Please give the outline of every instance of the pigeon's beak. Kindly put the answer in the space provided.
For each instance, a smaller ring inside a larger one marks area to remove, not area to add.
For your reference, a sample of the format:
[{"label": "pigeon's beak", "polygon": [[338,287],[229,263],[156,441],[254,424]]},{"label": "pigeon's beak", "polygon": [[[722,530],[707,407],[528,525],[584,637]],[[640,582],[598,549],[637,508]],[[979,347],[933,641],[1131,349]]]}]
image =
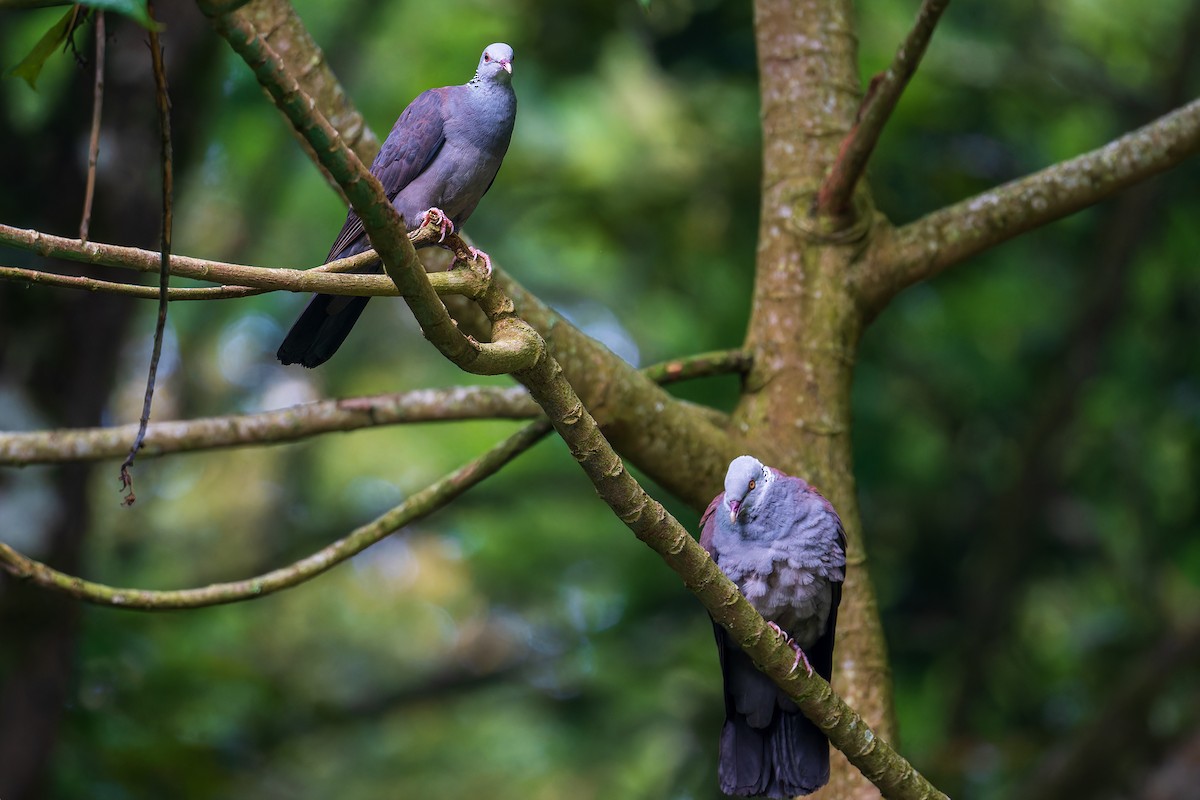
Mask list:
[{"label": "pigeon's beak", "polygon": [[731,523],[736,523],[742,502],[735,500],[731,500],[729,504],[730,514],[730,519]]},{"label": "pigeon's beak", "polygon": [[504,70],[510,74],[512,73],[512,66],[511,61],[502,59],[499,62],[499,64]]}]

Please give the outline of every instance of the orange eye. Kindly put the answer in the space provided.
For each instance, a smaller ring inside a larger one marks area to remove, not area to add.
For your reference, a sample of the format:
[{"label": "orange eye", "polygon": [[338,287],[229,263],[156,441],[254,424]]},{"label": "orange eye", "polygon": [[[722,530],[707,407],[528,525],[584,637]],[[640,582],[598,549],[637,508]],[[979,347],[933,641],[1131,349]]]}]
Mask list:
[{"label": "orange eye", "polygon": [[484,57],[484,61],[486,62],[490,62],[491,58],[490,54],[485,52]]},{"label": "orange eye", "polygon": [[752,480],[749,481],[748,487],[750,490],[754,489],[756,485],[756,481],[752,479]]}]

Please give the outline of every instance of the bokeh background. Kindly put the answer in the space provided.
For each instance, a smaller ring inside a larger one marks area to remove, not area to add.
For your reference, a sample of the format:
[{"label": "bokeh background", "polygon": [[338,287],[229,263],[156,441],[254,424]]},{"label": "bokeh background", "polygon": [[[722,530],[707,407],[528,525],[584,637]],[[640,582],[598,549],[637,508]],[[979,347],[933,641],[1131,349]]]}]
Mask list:
[{"label": "bokeh background", "polygon": [[[1032,797],[1074,747],[1099,746],[1099,767],[1067,777],[1068,796],[1134,797],[1154,766],[1197,735],[1200,714],[1200,170],[1194,159],[1176,171],[905,292],[866,332],[854,390],[855,454],[867,542],[894,674],[902,751],[944,791],[962,798]],[[264,797],[714,798],[721,689],[708,618],[674,576],[603,507],[563,446],[550,438],[455,504],[300,588],[234,607],[151,615],[82,607],[0,580],[0,775],[40,775],[24,796],[65,798]],[[511,42],[520,107],[514,141],[498,180],[467,227],[479,246],[572,320],[635,364],[741,344],[752,286],[761,152],[751,5],[717,0],[446,2],[297,1],[297,9],[379,137],[421,89],[468,80],[484,44]],[[0,537],[17,548],[109,584],[171,589],[240,578],[289,563],[375,516],[516,428],[511,422],[377,428],[289,445],[139,460],[136,506],[121,508],[116,464],[0,471]],[[897,224],[1101,144],[1195,96],[1200,86],[1200,13],[1187,1],[953,4],[877,150],[870,175],[878,207]],[[320,263],[345,210],[302,153],[244,65],[185,3],[164,8],[178,158],[175,252],[278,267]],[[305,298],[281,294],[227,302],[172,304],[154,419],[257,411],[307,401],[465,382],[423,342],[401,303],[375,300],[339,356],[317,372],[279,366],[272,353]],[[155,304],[0,283],[0,428],[16,430],[137,420]],[[78,229],[91,93],[90,28],[77,35],[83,65],[68,53],[50,60],[35,92],[18,80],[0,80],[0,220],[70,236]],[[93,240],[155,247],[158,227],[157,136],[144,32],[110,17],[108,87]],[[915,14],[916,2],[865,0],[857,5],[863,80],[887,64]],[[0,67],[12,67],[62,11],[0,12]],[[673,387],[679,395],[729,410],[738,395],[734,377]],[[0,248],[3,264],[36,267],[36,257]],[[689,527],[698,515],[650,486]]]}]

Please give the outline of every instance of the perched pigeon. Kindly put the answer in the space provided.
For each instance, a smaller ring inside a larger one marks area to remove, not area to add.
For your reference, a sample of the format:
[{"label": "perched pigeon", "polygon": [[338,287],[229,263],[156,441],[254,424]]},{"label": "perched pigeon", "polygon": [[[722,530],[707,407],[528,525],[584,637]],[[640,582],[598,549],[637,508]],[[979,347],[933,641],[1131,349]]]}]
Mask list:
[{"label": "perched pigeon", "polygon": [[[751,456],[740,456],[731,463],[725,479],[725,491],[712,500],[701,521],[701,544],[757,611],[793,639],[798,661],[828,680],[831,673],[836,619],[845,569],[845,536],[839,516],[828,501],[804,481],[766,466]],[[726,717],[720,739],[719,778],[722,791],[731,795],[785,798],[808,794],[823,786],[829,778],[829,745],[826,737],[771,680],[764,675],[721,626],[714,624],[724,682]]]},{"label": "perched pigeon", "polygon": [[[516,99],[511,84],[513,51],[507,44],[495,43],[485,48],[473,79],[464,85],[431,89],[421,94],[402,112],[369,170],[379,179],[394,207],[402,215],[410,232],[420,226],[431,208],[441,211],[444,231],[463,225],[491,186],[510,143],[516,111]],[[280,362],[315,367],[327,361],[344,341],[370,298],[317,294],[287,334],[277,353]],[[358,254],[371,247],[361,221],[352,209],[325,262]]]}]

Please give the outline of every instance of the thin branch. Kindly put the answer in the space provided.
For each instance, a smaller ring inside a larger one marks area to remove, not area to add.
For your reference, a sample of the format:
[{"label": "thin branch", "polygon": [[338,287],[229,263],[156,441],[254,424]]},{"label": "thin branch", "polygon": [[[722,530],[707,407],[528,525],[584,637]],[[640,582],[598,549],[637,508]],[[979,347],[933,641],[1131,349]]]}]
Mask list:
[{"label": "thin branch", "polygon": [[93,110],[88,155],[88,166],[83,209],[79,237],[81,241],[87,241],[92,211],[98,156],[104,89],[104,71],[106,56],[105,12],[101,9],[97,9],[94,14],[94,73]]},{"label": "thin branch", "polygon": [[[321,401],[265,412],[150,424],[139,456],[145,458],[184,452],[290,442],[329,432],[344,432],[385,425],[489,419],[530,419],[541,413],[524,388],[472,386],[441,390],[423,389],[404,393]],[[0,465],[10,466],[91,461],[117,457],[126,451],[125,443],[136,434],[136,424],[112,427],[0,433]],[[746,372],[751,358],[745,351],[731,349],[681,358],[646,367],[643,373],[661,384],[725,374]]]},{"label": "thin branch", "polygon": [[[149,427],[141,457],[156,457],[175,453],[290,442],[329,432],[342,432],[393,424],[493,419],[529,419],[541,413],[522,387],[464,387],[445,390],[425,389],[396,394],[321,401],[265,412],[156,423]],[[0,464],[11,466],[100,460],[120,456],[138,425],[132,424],[106,428],[88,428],[0,434]]]},{"label": "thin branch", "polygon": [[938,21],[950,0],[923,0],[914,26],[896,53],[892,63],[886,71],[873,77],[859,110],[856,122],[841,143],[838,156],[822,183],[817,196],[816,211],[823,216],[841,216],[847,212],[856,186],[863,174],[884,127],[925,52]]},{"label": "thin branch", "polygon": [[[127,456],[119,468],[119,478],[125,494],[124,505],[132,505],[135,501],[131,469],[144,440],[150,416],[167,317],[173,219],[173,152],[170,121],[170,101],[161,42],[156,29],[151,27],[148,32],[154,78],[156,87],[156,106],[158,111],[161,141],[162,210],[161,233],[161,257],[159,277],[159,302],[142,412],[136,435]],[[152,16],[152,8],[148,4],[146,12]]]},{"label": "thin branch", "polygon": [[[161,292],[158,287],[109,281],[82,276],[69,275],[22,268],[0,266],[0,280],[73,289],[103,294],[112,294],[144,299],[159,299]],[[241,298],[262,294],[264,290],[241,286],[217,286],[213,287],[169,287],[167,298],[172,301],[215,300]]]},{"label": "thin branch", "polygon": [[[393,281],[380,274],[339,274],[351,270],[365,267],[378,259],[372,250],[308,270],[257,267],[172,255],[170,273],[174,276],[221,283],[228,287],[243,286],[260,289],[362,296],[395,296],[399,293]],[[88,242],[0,224],[0,243],[51,257],[147,272],[157,272],[161,264],[160,252],[137,248]],[[481,291],[482,281],[471,270],[453,270],[428,274],[428,281],[437,293],[475,296]],[[413,244],[423,245],[437,236],[429,225],[410,233]],[[0,278],[22,279],[11,275],[0,274]]]},{"label": "thin branch", "polygon": [[900,290],[1003,242],[1093,204],[1126,187],[1164,171],[1200,151],[1200,100],[1196,100],[1098,149],[945,208],[895,230],[880,233],[855,278],[866,308],[877,312]]},{"label": "thin branch", "polygon": [[341,563],[404,526],[437,510],[498,470],[549,432],[548,422],[538,421],[525,427],[480,457],[410,497],[403,503],[330,545],[288,566],[245,580],[211,585],[197,589],[160,591],[112,587],[65,574],[21,554],[0,542],[0,566],[16,577],[46,589],[66,594],[86,602],[120,608],[149,611],[198,608],[253,599],[301,584]]}]

